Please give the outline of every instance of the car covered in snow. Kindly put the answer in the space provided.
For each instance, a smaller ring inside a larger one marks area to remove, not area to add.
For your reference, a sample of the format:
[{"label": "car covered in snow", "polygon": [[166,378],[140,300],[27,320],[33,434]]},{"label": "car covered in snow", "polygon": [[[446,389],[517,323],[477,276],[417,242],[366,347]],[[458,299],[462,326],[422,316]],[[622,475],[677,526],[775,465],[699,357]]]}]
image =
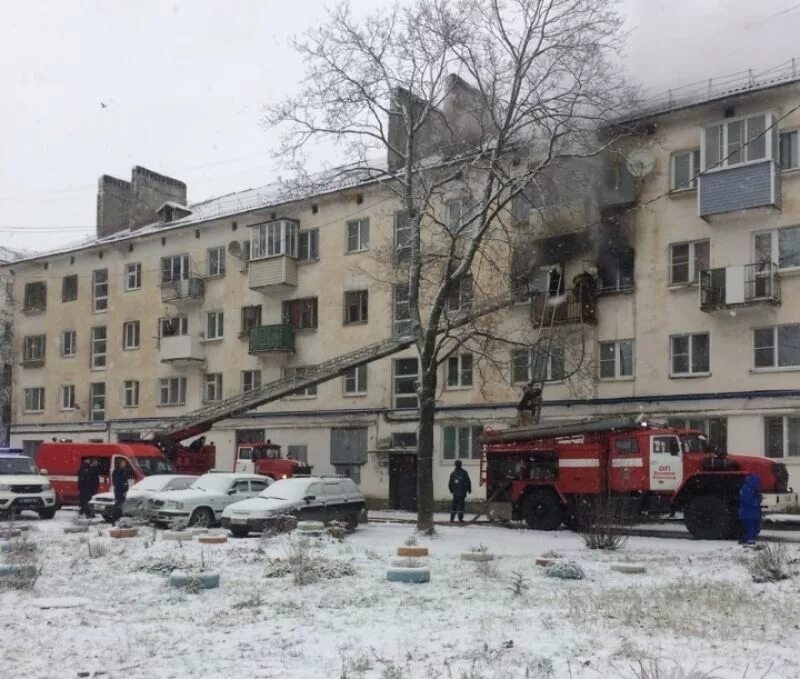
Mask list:
[{"label": "car covered in snow", "polygon": [[[155,507],[153,499],[156,494],[171,491],[183,490],[190,486],[200,477],[193,475],[159,474],[146,477],[134,484],[128,492],[123,508],[123,515],[141,517],[147,519],[153,518],[153,511]],[[109,521],[113,519],[114,496],[113,492],[105,492],[94,495],[91,499],[90,505],[93,510]]]},{"label": "car covered in snow", "polygon": [[277,525],[281,518],[290,515],[302,520],[315,520],[327,523],[334,520],[346,523],[349,530],[353,530],[366,516],[365,498],[355,483],[350,478],[318,477],[280,479],[256,497],[231,504],[222,512],[222,526],[229,529],[234,536],[243,537],[252,532],[261,532]]},{"label": "car covered in snow", "polygon": [[152,509],[151,521],[163,525],[185,521],[191,526],[206,526],[218,524],[223,511],[230,504],[256,496],[267,488],[272,483],[272,479],[261,475],[241,473],[221,473],[211,472],[198,478],[190,487],[183,490],[169,491],[158,493],[151,498],[152,503],[147,506]]},{"label": "car covered in snow", "polygon": [[19,449],[0,449],[0,514],[15,515],[25,510],[37,512],[42,519],[53,519],[57,508],[56,499],[49,480],[36,466],[31,458],[25,455]]}]

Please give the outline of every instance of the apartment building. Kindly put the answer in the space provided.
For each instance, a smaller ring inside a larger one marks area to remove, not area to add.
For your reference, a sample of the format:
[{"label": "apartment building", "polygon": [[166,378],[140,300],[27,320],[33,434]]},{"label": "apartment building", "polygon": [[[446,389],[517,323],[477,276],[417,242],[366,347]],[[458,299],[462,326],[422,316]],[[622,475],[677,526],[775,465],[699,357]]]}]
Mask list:
[{"label": "apartment building", "polygon": [[[626,121],[636,132],[599,164],[587,166],[594,178],[578,213],[565,209],[564,184],[556,175],[515,200],[509,218],[536,253],[536,266],[516,267],[513,253],[503,277],[520,302],[493,317],[493,334],[521,338],[520,344],[494,348],[497,360],[481,367],[478,356],[456,351],[441,366],[436,438],[435,493],[444,501],[453,460],[462,458],[477,488],[480,432],[484,426],[504,427],[513,420],[520,388],[542,366],[546,377],[544,418],[565,420],[605,414],[638,413],[705,430],[722,448],[785,459],[796,484],[800,478],[800,356],[800,224],[798,146],[800,79],[785,73],[767,82],[748,81],[734,93],[706,93],[671,102]],[[402,286],[384,269],[381,254],[393,251],[403,225],[393,193],[368,177],[326,190],[290,195],[273,185],[187,205],[185,183],[137,166],[130,182],[103,176],[98,189],[98,238],[90,244],[37,255],[0,267],[0,276],[13,277],[14,361],[11,442],[30,451],[49,438],[108,441],[137,436],[205,404],[214,403],[407,330],[408,318]],[[323,473],[347,473],[359,482],[367,495],[397,507],[414,506],[417,362],[413,348],[353,370],[338,378],[218,423],[206,436],[217,445],[218,468],[231,469],[238,442],[269,439]],[[545,357],[525,348],[523,338],[546,323],[554,338]],[[579,298],[573,280],[588,272],[596,289],[589,307]],[[451,303],[454,312],[469,304],[473,291],[464,289]],[[458,212],[455,198],[442,202],[443,214]],[[542,219],[551,207],[558,219]]]}]

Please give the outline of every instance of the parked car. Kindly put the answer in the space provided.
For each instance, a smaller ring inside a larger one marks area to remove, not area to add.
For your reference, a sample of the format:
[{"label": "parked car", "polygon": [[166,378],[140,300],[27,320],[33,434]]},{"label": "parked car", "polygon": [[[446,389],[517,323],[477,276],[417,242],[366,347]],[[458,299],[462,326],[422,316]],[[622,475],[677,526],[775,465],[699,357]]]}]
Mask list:
[{"label": "parked car", "polygon": [[160,524],[169,524],[175,521],[186,520],[190,526],[207,526],[219,523],[223,511],[228,505],[257,495],[268,487],[273,480],[262,475],[231,473],[212,473],[201,476],[187,489],[157,493],[151,499],[153,504],[147,506],[153,509],[153,522]]},{"label": "parked car", "polygon": [[[153,518],[154,509],[153,498],[157,493],[186,489],[200,477],[192,475],[159,474],[143,478],[130,488],[123,508],[123,516],[139,516],[146,519]],[[113,492],[105,492],[94,495],[90,502],[91,508],[106,520],[111,521],[113,517],[114,497]]]},{"label": "parked car", "polygon": [[291,515],[302,520],[317,520],[327,523],[334,520],[345,522],[351,531],[366,517],[365,498],[354,482],[349,478],[318,477],[280,479],[256,497],[231,504],[222,512],[222,525],[230,530],[234,536],[243,537],[250,532],[261,532],[278,523],[280,517]]},{"label": "parked car", "polygon": [[0,514],[7,514],[14,515],[26,510],[37,512],[41,519],[52,519],[57,509],[56,497],[49,480],[36,466],[31,458],[23,454],[21,450],[15,449],[0,449]]}]

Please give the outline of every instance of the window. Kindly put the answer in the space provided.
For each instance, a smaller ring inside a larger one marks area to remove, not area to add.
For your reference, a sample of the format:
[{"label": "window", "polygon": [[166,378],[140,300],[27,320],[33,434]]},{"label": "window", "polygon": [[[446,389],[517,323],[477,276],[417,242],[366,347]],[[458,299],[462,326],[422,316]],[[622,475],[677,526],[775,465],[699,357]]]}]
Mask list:
[{"label": "window", "polygon": [[780,133],[779,148],[779,164],[783,170],[795,169],[800,167],[800,147],[799,143],[800,135],[797,130]]},{"label": "window", "polygon": [[185,316],[177,316],[175,317],[159,319],[159,336],[162,337],[183,336],[188,334],[188,318]]},{"label": "window", "polygon": [[459,280],[457,284],[449,291],[447,302],[447,310],[453,312],[468,309],[473,299],[473,280],[471,275],[467,275]]},{"label": "window", "polygon": [[414,231],[414,221],[412,213],[405,211],[395,213],[394,220],[394,236],[395,254],[397,262],[409,262],[411,255],[411,243]]},{"label": "window", "polygon": [[615,253],[602,253],[598,273],[599,291],[606,292],[632,290],[634,286],[635,274],[635,251],[629,248]]},{"label": "window", "polygon": [[62,332],[61,345],[61,357],[74,357],[76,353],[76,331],[71,330]]},{"label": "window", "polygon": [[443,446],[442,455],[444,460],[463,459],[480,459],[481,455],[481,437],[483,433],[483,426],[443,426]]},{"label": "window", "polygon": [[128,291],[136,290],[141,288],[142,268],[140,263],[130,263],[126,265],[125,284],[125,290]]},{"label": "window", "polygon": [[93,270],[92,282],[93,298],[93,311],[98,312],[106,311],[108,307],[108,269]]},{"label": "window", "polygon": [[91,328],[91,356],[90,365],[92,369],[101,369],[106,367],[107,347],[107,329],[104,325]]},{"label": "window", "polygon": [[123,323],[123,350],[132,350],[140,348],[140,321],[136,320]]},{"label": "window", "polygon": [[412,329],[409,300],[409,288],[408,284],[402,284],[394,287],[394,302],[393,307],[394,319],[394,336],[400,336],[410,335]]},{"label": "window", "polygon": [[615,441],[615,454],[639,454],[638,440],[633,437],[630,438],[620,438]]},{"label": "window", "polygon": [[764,418],[764,428],[765,442],[764,447],[766,456],[771,458],[794,457],[800,456],[800,416],[777,416]]},{"label": "window", "polygon": [[308,446],[303,444],[299,444],[295,445],[287,445],[287,458],[307,464],[308,462]]},{"label": "window", "polygon": [[361,219],[347,222],[346,226],[347,238],[347,252],[357,252],[364,251],[369,249],[369,234],[370,226],[368,217]]},{"label": "window", "polygon": [[46,310],[47,297],[46,282],[36,282],[34,283],[26,283],[24,291],[24,310],[31,311]]},{"label": "window", "polygon": [[669,426],[680,429],[688,429],[702,432],[707,436],[710,446],[722,452],[727,452],[727,418],[721,417],[704,418],[670,417],[666,419]]},{"label": "window", "polygon": [[63,277],[62,282],[62,302],[66,302],[75,301],[78,296],[78,275],[76,274]]},{"label": "window", "polygon": [[65,385],[61,387],[61,410],[72,410],[76,408],[75,385]]},{"label": "window", "polygon": [[298,257],[298,233],[299,227],[298,223],[292,220],[283,219],[278,221],[252,226],[251,231],[251,259],[258,259],[275,256],[283,255]]},{"label": "window", "polygon": [[418,398],[416,389],[419,376],[418,358],[405,358],[394,360],[394,381],[393,388],[395,408],[418,408]]},{"label": "window", "polygon": [[105,420],[106,399],[106,387],[104,382],[90,383],[90,421],[101,421]]},{"label": "window", "polygon": [[242,392],[247,392],[256,390],[261,387],[261,370],[246,370],[241,372],[241,388]]},{"label": "window", "polygon": [[298,261],[308,261],[319,260],[319,229],[313,229],[298,232]]},{"label": "window", "polygon": [[42,412],[45,408],[45,391],[43,387],[35,387],[33,388],[26,388],[24,391],[24,408],[25,412]]},{"label": "window", "polygon": [[219,247],[211,248],[207,250],[207,274],[209,277],[220,276],[224,276],[225,272],[225,249],[223,245]]},{"label": "window", "polygon": [[224,330],[224,311],[212,311],[207,313],[206,334],[206,340],[222,339]]},{"label": "window", "polygon": [[344,324],[366,323],[368,320],[368,290],[361,290],[359,291],[353,291],[345,292]]},{"label": "window", "polygon": [[182,254],[173,256],[161,257],[161,284],[188,279],[190,274],[190,262],[188,254]]},{"label": "window", "polygon": [[169,378],[163,378],[159,379],[159,406],[176,406],[185,404],[186,390],[186,377],[171,377]]},{"label": "window", "polygon": [[705,144],[705,169],[720,167],[728,167],[747,162],[763,159],[767,157],[767,143],[770,138],[765,132],[772,123],[772,116],[768,114],[760,114],[746,118],[729,120],[722,123],[710,126],[704,130]]},{"label": "window", "polygon": [[710,373],[710,333],[697,333],[693,334],[674,335],[670,336],[671,364],[671,375],[675,376]]},{"label": "window", "polygon": [[678,243],[670,245],[670,285],[695,283],[698,279],[701,271],[709,268],[710,256],[710,241],[705,239],[700,241]]},{"label": "window", "polygon": [[206,403],[218,401],[222,399],[222,393],[223,377],[222,373],[211,373],[205,375],[205,382],[204,399]]},{"label": "window", "polygon": [[[306,398],[315,397],[317,394],[317,385],[312,385],[298,390],[290,394],[288,398]],[[283,368],[283,378],[300,377],[311,369],[303,366],[299,367]]]},{"label": "window", "polygon": [[473,356],[470,352],[458,355],[450,356],[447,361],[447,373],[446,380],[447,386],[452,388],[469,387],[473,386]]},{"label": "window", "polygon": [[129,408],[138,407],[139,403],[139,397],[140,385],[139,381],[133,380],[125,380],[123,388],[123,406]]},{"label": "window", "polygon": [[35,336],[28,336],[24,338],[23,345],[23,363],[42,363],[45,361],[46,349],[46,335],[37,335]]},{"label": "window", "polygon": [[241,335],[248,337],[250,332],[253,328],[261,326],[262,322],[262,309],[261,305],[255,305],[253,306],[246,306],[241,308]]},{"label": "window", "polygon": [[758,328],[753,331],[754,361],[754,368],[795,368],[800,367],[800,324],[795,324],[763,328]]},{"label": "window", "polygon": [[800,225],[768,231],[754,233],[754,258],[756,262],[775,262],[782,269],[800,267]]},{"label": "window", "polygon": [[344,374],[343,381],[344,393],[352,395],[355,394],[365,394],[367,391],[367,364],[348,369]]},{"label": "window", "polygon": [[418,444],[417,432],[396,432],[391,434],[390,441],[391,448],[416,448]]},{"label": "window", "polygon": [[696,176],[700,171],[700,149],[694,149],[673,154],[671,158],[671,188],[674,192],[689,190],[696,188]]},{"label": "window", "polygon": [[446,202],[445,206],[446,210],[446,218],[445,222],[447,230],[454,235],[458,235],[467,230],[467,225],[473,226],[470,222],[471,203],[468,198],[456,198]]},{"label": "window", "polygon": [[511,351],[511,370],[512,384],[526,384],[530,382],[538,382],[543,379],[547,381],[557,381],[565,379],[564,358],[564,350],[562,346],[550,345],[549,353],[545,347],[535,347],[515,349]]},{"label": "window", "polygon": [[615,379],[633,376],[634,372],[633,363],[633,348],[634,344],[633,340],[619,340],[621,341],[601,342],[599,348],[599,366],[600,378],[605,379]]},{"label": "window", "polygon": [[283,301],[282,310],[283,323],[290,326],[295,330],[299,330],[316,329],[318,320],[317,315],[317,298],[306,298],[302,299]]}]

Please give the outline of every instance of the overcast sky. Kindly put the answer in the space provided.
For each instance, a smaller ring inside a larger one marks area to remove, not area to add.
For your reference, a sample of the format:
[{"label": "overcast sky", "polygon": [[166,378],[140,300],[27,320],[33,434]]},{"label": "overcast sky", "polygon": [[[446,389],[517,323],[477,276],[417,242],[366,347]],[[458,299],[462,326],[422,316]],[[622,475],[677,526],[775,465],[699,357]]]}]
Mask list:
[{"label": "overcast sky", "polygon": [[[262,104],[290,91],[303,73],[302,65],[287,44],[287,38],[320,21],[329,0],[244,0],[126,1],[29,0],[14,4],[7,0],[0,25],[0,91],[2,95],[0,138],[0,245],[21,249],[45,249],[93,234],[97,178],[105,172],[129,180],[131,167],[137,163],[187,182],[190,202],[271,182],[278,172],[270,151],[276,140],[260,124]],[[625,64],[628,72],[655,93],[670,87],[750,68],[763,69],[799,56],[800,2],[795,0],[621,0],[629,34]],[[370,8],[382,0],[353,0],[356,7]]]}]

